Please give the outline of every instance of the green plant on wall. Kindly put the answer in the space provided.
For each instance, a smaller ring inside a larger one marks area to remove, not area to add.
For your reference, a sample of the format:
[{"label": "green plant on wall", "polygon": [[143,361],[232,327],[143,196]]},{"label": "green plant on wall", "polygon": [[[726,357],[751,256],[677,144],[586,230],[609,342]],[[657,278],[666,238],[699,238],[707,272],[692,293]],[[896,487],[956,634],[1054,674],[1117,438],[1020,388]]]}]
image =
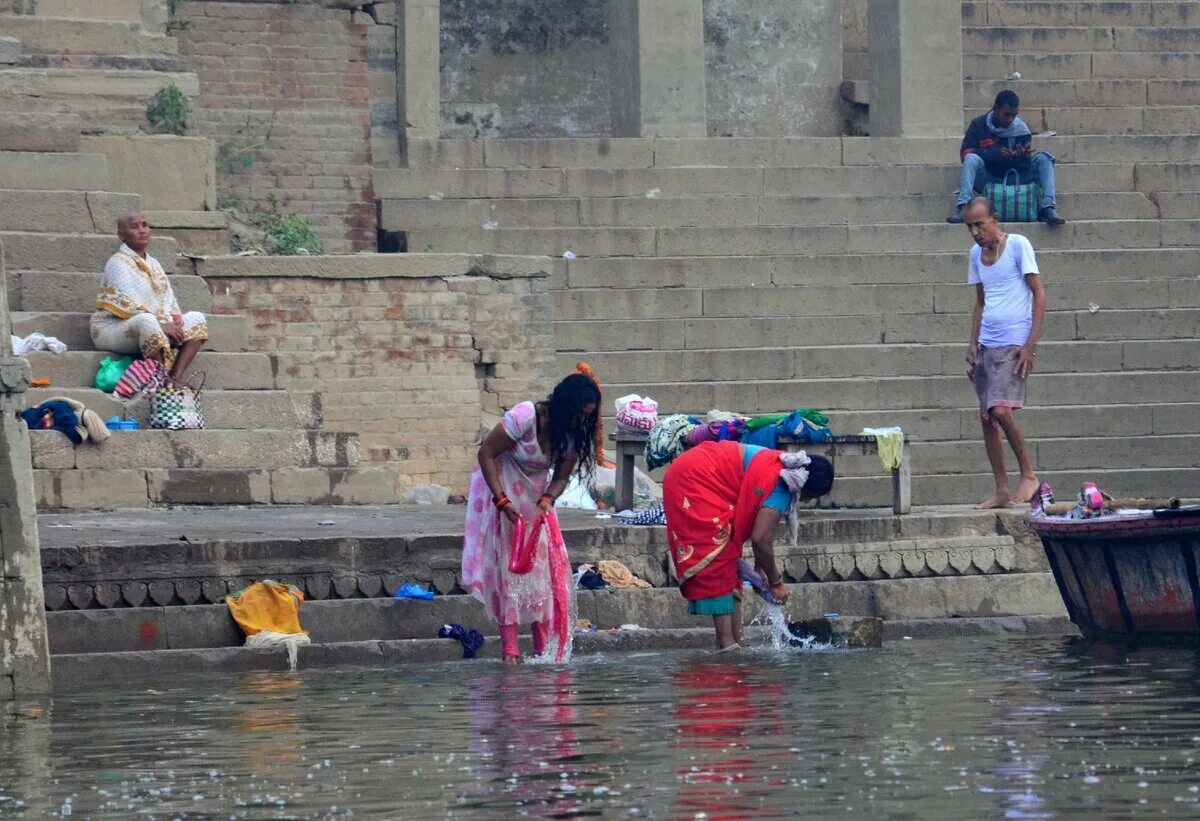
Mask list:
[{"label": "green plant on wall", "polygon": [[189,102],[178,86],[173,83],[158,90],[146,107],[146,118],[154,133],[182,135],[187,131],[189,123]]},{"label": "green plant on wall", "polygon": [[323,253],[323,244],[310,220],[295,213],[283,213],[280,209],[280,202],[277,197],[271,196],[271,210],[263,216],[261,226],[265,232],[266,250],[272,255],[315,255]]}]

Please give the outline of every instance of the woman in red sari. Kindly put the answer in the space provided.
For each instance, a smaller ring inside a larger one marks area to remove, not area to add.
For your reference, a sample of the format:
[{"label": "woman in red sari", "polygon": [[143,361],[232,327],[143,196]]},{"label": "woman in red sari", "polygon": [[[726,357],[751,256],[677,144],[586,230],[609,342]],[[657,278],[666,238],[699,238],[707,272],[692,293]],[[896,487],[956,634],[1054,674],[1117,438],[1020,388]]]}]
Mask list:
[{"label": "woman in red sari", "polygon": [[788,595],[774,558],[773,541],[777,526],[795,500],[814,499],[829,492],[833,481],[832,465],[827,459],[728,442],[706,442],[678,456],[668,469],[663,484],[669,550],[681,591],[688,602],[691,615],[712,615],[719,650],[726,650],[742,644],[741,587],[737,566],[745,541],[751,541],[757,571],[764,576],[775,598],[785,604]]}]

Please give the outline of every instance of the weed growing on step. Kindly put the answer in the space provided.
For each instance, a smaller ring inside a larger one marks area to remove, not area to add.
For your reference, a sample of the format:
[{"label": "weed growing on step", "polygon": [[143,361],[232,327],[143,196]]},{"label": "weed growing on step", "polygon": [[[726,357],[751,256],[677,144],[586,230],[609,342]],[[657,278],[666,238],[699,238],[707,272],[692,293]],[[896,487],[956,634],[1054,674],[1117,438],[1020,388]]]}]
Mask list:
[{"label": "weed growing on step", "polygon": [[264,215],[262,226],[265,231],[265,242],[267,252],[274,255],[314,255],[323,253],[323,244],[310,220],[295,213],[282,214],[278,198],[271,196],[271,211]]},{"label": "weed growing on step", "polygon": [[154,133],[165,134],[183,135],[189,127],[190,107],[187,99],[177,85],[173,83],[158,90],[146,107],[146,118]]},{"label": "weed growing on step", "polygon": [[280,199],[272,195],[269,210],[248,207],[243,201],[232,197],[224,197],[218,200],[218,208],[229,215],[234,250],[271,255],[318,255],[324,253],[323,244],[310,220],[295,213],[282,212]]}]

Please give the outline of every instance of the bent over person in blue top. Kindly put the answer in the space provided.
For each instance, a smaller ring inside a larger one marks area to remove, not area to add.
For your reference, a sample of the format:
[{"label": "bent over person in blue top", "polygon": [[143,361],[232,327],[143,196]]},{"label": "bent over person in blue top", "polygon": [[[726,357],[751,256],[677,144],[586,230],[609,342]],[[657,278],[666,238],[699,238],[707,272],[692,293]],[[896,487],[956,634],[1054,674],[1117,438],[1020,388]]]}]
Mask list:
[{"label": "bent over person in blue top", "polygon": [[972,120],[965,134],[960,151],[962,170],[955,211],[946,221],[953,224],[962,224],[965,204],[974,196],[983,193],[983,187],[989,183],[1001,183],[1014,172],[1020,185],[1036,181],[1042,188],[1037,220],[1052,225],[1061,225],[1066,221],[1057,214],[1056,206],[1055,158],[1047,152],[1033,152],[1031,130],[1019,117],[1019,98],[1012,90],[1003,90],[998,94],[990,111]]}]

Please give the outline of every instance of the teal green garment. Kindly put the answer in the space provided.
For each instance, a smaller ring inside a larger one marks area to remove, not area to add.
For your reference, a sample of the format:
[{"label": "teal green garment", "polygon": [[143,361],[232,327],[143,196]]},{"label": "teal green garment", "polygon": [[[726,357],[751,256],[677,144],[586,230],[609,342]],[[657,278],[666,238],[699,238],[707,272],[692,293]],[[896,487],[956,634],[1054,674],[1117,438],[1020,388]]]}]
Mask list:
[{"label": "teal green garment", "polygon": [[734,593],[692,601],[688,602],[688,614],[693,615],[709,616],[732,615],[735,611],[735,600]]},{"label": "teal green garment", "polygon": [[[772,492],[763,503],[763,507],[769,507],[778,511],[786,517],[792,501],[792,495],[782,480],[778,480]],[[744,452],[743,457],[743,470],[748,469],[753,458],[757,453],[765,448],[754,445],[743,445]]]},{"label": "teal green garment", "polygon": [[[768,426],[778,424],[788,417],[792,413],[780,413],[750,418],[746,423],[747,430],[752,431]],[[817,410],[805,408],[797,408],[794,412],[819,426],[828,426],[830,420],[827,415]]]}]

